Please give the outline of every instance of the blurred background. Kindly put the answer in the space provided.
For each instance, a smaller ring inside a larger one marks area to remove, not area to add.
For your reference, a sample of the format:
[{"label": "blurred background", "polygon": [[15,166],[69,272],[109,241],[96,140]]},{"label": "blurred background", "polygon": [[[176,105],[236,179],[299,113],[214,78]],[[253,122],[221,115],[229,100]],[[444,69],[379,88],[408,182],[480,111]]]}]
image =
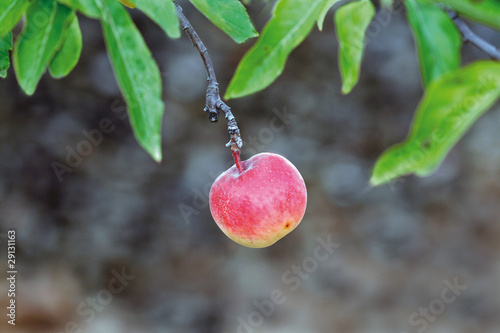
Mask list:
[{"label": "blurred background", "polygon": [[[319,332],[500,332],[500,143],[500,109],[498,105],[482,117],[450,153],[438,171],[429,178],[408,177],[373,189],[367,184],[373,164],[382,151],[405,138],[422,91],[413,40],[402,8],[392,12],[379,11],[369,29],[360,82],[351,94],[342,97],[337,60],[337,42],[330,12],[322,33],[315,27],[308,39],[291,54],[283,75],[268,89],[249,97],[228,101],[237,119],[245,145],[242,158],[265,151],[283,154],[301,171],[308,189],[308,209],[298,229],[267,249],[249,249],[233,243],[218,228],[210,215],[207,193],[215,177],[232,164],[225,121],[212,125],[203,111],[207,75],[198,54],[184,34],[179,40],[169,40],[160,28],[136,10],[130,11],[159,65],[164,82],[163,162],[157,165],[137,144],[125,114],[123,101],[108,60],[99,23],[80,16],[84,42],[82,59],[69,77],[57,81],[46,75],[31,98],[21,93],[12,70],[0,84],[0,209],[1,271],[6,274],[6,231],[16,229],[17,309],[15,332],[90,332],[94,333],[179,332],[284,332],[288,333]],[[239,46],[184,1],[184,11],[204,41],[212,57],[223,92],[239,62],[254,40]],[[253,0],[248,10],[259,32],[268,19],[272,3]],[[0,280],[1,332],[13,331],[6,318],[8,280]],[[103,121],[113,124],[99,143],[88,146],[86,133],[95,133]],[[473,28],[486,39],[500,46],[500,35],[486,28]],[[485,57],[467,44],[463,49],[463,63]],[[67,155],[78,148],[86,154],[68,164]],[[58,162],[68,167],[59,178],[53,168]]]}]

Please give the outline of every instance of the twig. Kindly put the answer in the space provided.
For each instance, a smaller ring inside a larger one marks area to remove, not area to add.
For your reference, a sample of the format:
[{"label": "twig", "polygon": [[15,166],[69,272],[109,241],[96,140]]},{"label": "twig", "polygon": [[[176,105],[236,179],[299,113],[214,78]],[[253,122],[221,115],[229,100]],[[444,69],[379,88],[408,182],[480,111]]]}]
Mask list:
[{"label": "twig", "polygon": [[456,13],[452,12],[453,13],[449,13],[455,24],[462,35],[464,43],[470,43],[483,52],[491,58],[496,60],[500,60],[500,52],[497,48],[486,41],[474,33],[462,19]]},{"label": "twig", "polygon": [[206,106],[203,110],[209,113],[209,120],[212,122],[217,122],[220,110],[224,113],[228,123],[228,131],[230,135],[230,141],[225,145],[232,148],[233,156],[239,153],[243,144],[238,126],[230,107],[225,104],[220,98],[219,87],[214,68],[207,50],[202,41],[184,14],[180,5],[176,4],[177,15],[180,21],[180,27],[184,30],[191,40],[194,46],[199,52],[205,66],[208,76],[207,80],[208,84],[206,95]]}]

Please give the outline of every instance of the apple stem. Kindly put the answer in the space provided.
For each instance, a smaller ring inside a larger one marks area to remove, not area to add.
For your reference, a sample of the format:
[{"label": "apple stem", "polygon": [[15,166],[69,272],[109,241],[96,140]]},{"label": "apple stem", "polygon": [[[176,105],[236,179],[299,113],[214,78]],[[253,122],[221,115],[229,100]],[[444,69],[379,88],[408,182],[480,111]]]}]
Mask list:
[{"label": "apple stem", "polygon": [[206,94],[206,106],[203,111],[208,112],[210,122],[217,122],[219,118],[219,113],[222,112],[227,120],[228,124],[227,128],[230,136],[230,141],[226,146],[231,147],[234,156],[234,151],[238,150],[238,157],[243,144],[238,126],[230,107],[221,100],[219,89],[219,83],[218,83],[213,65],[207,49],[189,21],[185,16],[180,5],[176,3],[176,10],[182,30],[186,33],[191,40],[194,46],[198,51],[206,68],[208,79],[207,77],[208,84]]},{"label": "apple stem", "polygon": [[239,150],[232,150],[232,154],[235,161],[236,166],[240,174],[243,173],[243,169],[241,161],[240,154]]}]

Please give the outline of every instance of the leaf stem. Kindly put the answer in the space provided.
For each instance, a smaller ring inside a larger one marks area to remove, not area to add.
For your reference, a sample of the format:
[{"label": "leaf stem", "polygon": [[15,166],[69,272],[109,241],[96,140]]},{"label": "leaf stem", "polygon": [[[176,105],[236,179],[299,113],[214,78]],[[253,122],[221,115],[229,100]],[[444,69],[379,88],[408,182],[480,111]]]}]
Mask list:
[{"label": "leaf stem", "polygon": [[500,60],[500,52],[497,48],[486,41],[474,33],[469,27],[461,18],[459,15],[453,12],[448,12],[461,34],[465,43],[469,43],[477,48],[483,52],[491,58],[496,60]]},{"label": "leaf stem", "polygon": [[208,77],[207,79],[208,85],[206,95],[206,106],[203,111],[208,112],[210,122],[217,122],[220,110],[224,113],[228,123],[228,130],[230,137],[230,141],[225,145],[232,148],[233,156],[237,152],[238,158],[243,144],[238,126],[230,107],[223,102],[220,96],[219,87],[214,68],[206,47],[199,36],[183,13],[182,7],[176,3],[176,9],[182,30],[189,36],[194,46],[198,51],[202,59],[206,69]]}]

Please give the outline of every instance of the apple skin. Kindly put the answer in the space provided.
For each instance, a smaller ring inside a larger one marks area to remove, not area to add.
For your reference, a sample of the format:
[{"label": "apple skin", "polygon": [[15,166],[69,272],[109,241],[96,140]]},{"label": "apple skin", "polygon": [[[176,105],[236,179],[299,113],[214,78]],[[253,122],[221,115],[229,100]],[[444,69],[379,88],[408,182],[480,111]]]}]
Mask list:
[{"label": "apple skin", "polygon": [[234,241],[246,247],[259,248],[270,246],[297,227],[305,214],[307,199],[307,192],[304,180],[294,165],[281,155],[270,153],[260,153],[241,163],[242,172],[234,165],[218,177],[212,185],[209,196],[209,201],[211,213],[216,223],[225,234]]}]

